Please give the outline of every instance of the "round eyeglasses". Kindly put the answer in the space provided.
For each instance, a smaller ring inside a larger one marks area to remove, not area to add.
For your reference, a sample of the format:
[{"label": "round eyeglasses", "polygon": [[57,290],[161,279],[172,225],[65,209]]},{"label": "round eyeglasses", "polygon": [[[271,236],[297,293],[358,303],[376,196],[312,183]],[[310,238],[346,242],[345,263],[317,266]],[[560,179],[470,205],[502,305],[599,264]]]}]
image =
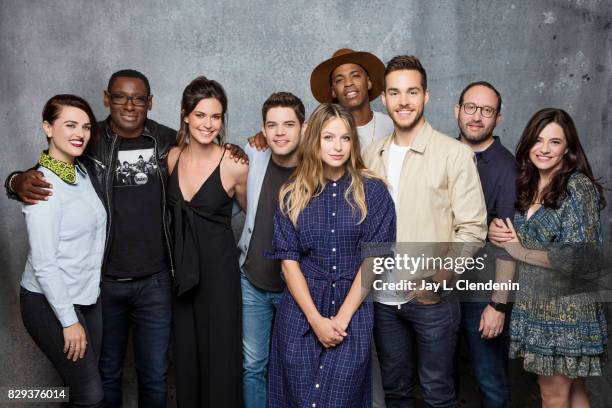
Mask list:
[{"label": "round eyeglasses", "polygon": [[461,105],[465,113],[469,115],[474,115],[479,108],[482,116],[486,118],[490,118],[496,113],[497,109],[489,106],[479,106],[473,103],[468,102]]}]

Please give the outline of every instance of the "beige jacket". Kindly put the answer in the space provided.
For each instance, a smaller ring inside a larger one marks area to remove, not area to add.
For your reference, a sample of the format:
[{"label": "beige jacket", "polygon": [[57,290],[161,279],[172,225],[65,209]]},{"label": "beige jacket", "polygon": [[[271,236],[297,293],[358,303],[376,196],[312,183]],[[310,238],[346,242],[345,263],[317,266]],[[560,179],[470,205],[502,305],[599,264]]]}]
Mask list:
[{"label": "beige jacket", "polygon": [[[487,233],[485,201],[472,150],[458,141],[433,129],[427,121],[422,130],[416,138],[411,149],[405,157],[401,173],[399,199],[397,205],[397,242],[462,242],[483,243]],[[369,169],[387,179],[388,157],[388,148],[393,139],[392,134],[371,144],[364,153],[364,160]]]}]

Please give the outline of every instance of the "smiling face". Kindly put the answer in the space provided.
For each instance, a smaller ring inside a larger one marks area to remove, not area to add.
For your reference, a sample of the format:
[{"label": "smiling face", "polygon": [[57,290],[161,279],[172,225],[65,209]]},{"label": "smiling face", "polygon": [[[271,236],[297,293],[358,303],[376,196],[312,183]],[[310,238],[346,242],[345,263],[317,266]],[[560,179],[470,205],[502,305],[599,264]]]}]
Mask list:
[{"label": "smiling face", "polygon": [[[473,145],[477,145],[485,143],[493,137],[493,131],[501,118],[501,115],[497,112],[497,108],[499,101],[494,91],[487,87],[477,84],[464,93],[462,105],[455,105],[454,112],[460,129],[461,139]],[[476,112],[470,115],[465,112],[464,106],[470,106],[470,104],[479,107]],[[482,116],[482,109],[494,110],[493,115],[489,118]]]},{"label": "smiling face", "polygon": [[92,124],[86,112],[78,108],[70,106],[65,106],[61,108],[59,116],[51,123],[43,121],[43,129],[49,140],[49,156],[65,162],[72,163],[74,158],[82,155],[89,141]]},{"label": "smiling face", "polygon": [[351,63],[341,65],[334,69],[331,75],[332,96],[337,99],[339,104],[349,109],[357,109],[365,104],[369,103],[369,91],[372,87],[372,83],[368,77],[367,73],[360,65]]},{"label": "smiling face", "polygon": [[206,98],[199,101],[194,110],[183,119],[189,126],[190,142],[196,142],[202,144],[208,144],[213,142],[218,135],[223,125],[223,108],[221,103],[215,98]]},{"label": "smiling face", "polygon": [[550,174],[561,167],[565,153],[569,150],[565,134],[561,126],[555,122],[551,122],[542,129],[534,145],[530,148],[529,157],[532,163],[537,167],[541,174]]},{"label": "smiling face", "polygon": [[[113,81],[112,88],[105,92],[104,99],[104,105],[109,108],[111,119],[111,129],[121,137],[130,138],[139,137],[144,130],[144,125],[147,118],[147,112],[152,108],[152,97],[148,95],[147,89],[145,83],[140,78],[126,77],[118,77]],[[117,101],[121,101],[122,97],[131,97],[140,99],[145,106],[137,106],[132,99],[128,99],[124,104],[117,103]]]},{"label": "smiling face", "polygon": [[350,157],[352,141],[349,128],[343,119],[336,117],[327,121],[322,129],[320,139],[320,153],[323,164],[323,170],[325,175],[329,178],[334,178],[343,174],[346,163]]},{"label": "smiling face", "polygon": [[424,122],[424,107],[429,98],[429,93],[423,89],[421,74],[416,70],[409,70],[403,69],[390,72],[385,78],[385,89],[382,95],[382,101],[395,125],[396,129],[403,131],[409,131],[413,129],[418,125]]},{"label": "smiling face", "polygon": [[300,142],[303,127],[300,123],[298,118],[293,108],[287,107],[274,107],[267,110],[265,123],[263,124],[262,131],[266,139],[268,145],[276,156],[289,156],[295,153]]}]

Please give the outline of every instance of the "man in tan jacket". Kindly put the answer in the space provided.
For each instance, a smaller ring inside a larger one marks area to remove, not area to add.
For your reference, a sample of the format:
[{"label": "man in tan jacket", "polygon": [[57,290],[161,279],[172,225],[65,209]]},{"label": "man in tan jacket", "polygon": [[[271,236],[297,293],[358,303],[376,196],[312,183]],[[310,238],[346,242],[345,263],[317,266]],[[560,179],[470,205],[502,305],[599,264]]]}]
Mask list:
[{"label": "man in tan jacket", "polygon": [[[387,180],[397,211],[397,238],[399,251],[409,252],[418,243],[439,243],[435,247],[444,259],[469,256],[484,242],[487,232],[485,202],[472,150],[459,142],[433,129],[424,116],[424,108],[429,98],[426,72],[415,56],[396,56],[386,66],[382,100],[394,124],[394,133],[371,144],[364,154],[366,165]],[[412,278],[421,282],[412,290],[387,292],[380,296],[375,295],[375,337],[381,368],[387,408],[415,406],[412,387],[419,373],[422,395],[429,407],[455,407],[457,403],[452,376],[453,359],[460,319],[460,307],[452,292],[447,297],[422,288],[421,283],[425,282],[430,287],[446,282],[449,287],[456,271],[447,268],[433,269],[422,268],[412,272]]]}]

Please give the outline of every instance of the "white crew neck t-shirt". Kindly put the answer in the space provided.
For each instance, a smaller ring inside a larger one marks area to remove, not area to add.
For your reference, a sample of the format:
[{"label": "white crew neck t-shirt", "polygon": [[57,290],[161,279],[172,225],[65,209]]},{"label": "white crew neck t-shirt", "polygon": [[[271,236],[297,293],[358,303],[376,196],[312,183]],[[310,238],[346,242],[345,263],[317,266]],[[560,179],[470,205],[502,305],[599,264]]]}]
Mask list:
[{"label": "white crew neck t-shirt", "polygon": [[400,146],[392,142],[389,146],[389,151],[387,173],[387,180],[390,185],[390,193],[394,201],[396,208],[398,206],[401,172],[404,159],[410,148],[409,146]]},{"label": "white crew neck t-shirt", "polygon": [[[410,149],[410,146],[399,146],[392,142],[389,146],[389,151],[387,171],[387,180],[390,185],[389,190],[395,204],[396,210],[399,203],[399,194],[401,173],[404,160]],[[408,302],[404,301],[380,301],[382,304],[394,306],[398,306]]]},{"label": "white crew neck t-shirt", "polygon": [[374,111],[372,119],[366,125],[356,127],[359,136],[362,154],[370,143],[389,135],[394,131],[394,126],[392,121],[388,115]]}]

